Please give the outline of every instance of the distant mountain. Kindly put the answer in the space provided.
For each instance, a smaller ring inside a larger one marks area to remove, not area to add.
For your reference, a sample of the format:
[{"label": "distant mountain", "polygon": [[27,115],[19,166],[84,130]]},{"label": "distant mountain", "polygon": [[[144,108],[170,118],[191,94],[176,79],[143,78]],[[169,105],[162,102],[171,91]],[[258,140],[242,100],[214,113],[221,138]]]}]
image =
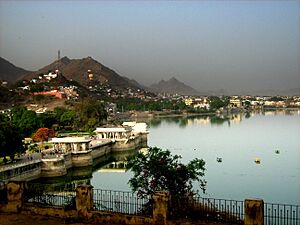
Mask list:
[{"label": "distant mountain", "polygon": [[149,87],[150,91],[152,91],[156,93],[167,93],[171,94],[188,95],[200,95],[201,93],[193,88],[187,85],[182,82],[179,81],[175,78],[173,77],[167,81],[162,80],[158,83],[157,84],[153,84]]},{"label": "distant mountain", "polygon": [[[120,88],[125,88],[129,87],[136,88],[140,88],[133,82],[128,79],[121,76],[111,69],[107,67],[95,60],[91,57],[88,57],[80,59],[69,59],[68,57],[64,57],[59,60],[57,60],[50,64],[31,74],[27,76],[23,77],[23,79],[30,79],[34,77],[38,74],[44,74],[49,72],[47,71],[54,71],[58,69],[67,79],[73,80],[84,86],[88,86],[92,83],[95,84],[99,83],[100,84],[108,84],[113,87]],[[93,75],[92,82],[89,78],[88,70],[90,70]]]},{"label": "distant mountain", "polygon": [[8,61],[1,57],[0,58],[0,80],[4,80],[6,81],[13,82],[17,80],[17,79],[26,75],[27,74],[31,73],[31,71],[28,71],[24,69],[17,67]]},{"label": "distant mountain", "polygon": [[122,77],[126,80],[134,86],[135,86],[139,88],[144,90],[148,90],[148,87],[143,85],[139,83],[134,79],[130,79],[124,76]]}]

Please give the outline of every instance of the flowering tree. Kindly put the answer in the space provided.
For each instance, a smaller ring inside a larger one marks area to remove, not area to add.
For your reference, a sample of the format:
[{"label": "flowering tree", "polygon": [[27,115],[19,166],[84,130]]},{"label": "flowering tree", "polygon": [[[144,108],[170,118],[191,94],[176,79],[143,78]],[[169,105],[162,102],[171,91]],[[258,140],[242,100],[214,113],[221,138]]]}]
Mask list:
[{"label": "flowering tree", "polygon": [[33,136],[33,140],[36,141],[42,141],[42,142],[46,140],[48,140],[48,138],[54,137],[55,134],[53,130],[48,128],[39,128]]},{"label": "flowering tree", "polygon": [[179,199],[183,197],[189,196],[194,194],[193,189],[193,181],[198,181],[200,185],[200,189],[205,192],[206,181],[199,178],[204,176],[205,167],[205,161],[197,158],[191,161],[186,165],[180,162],[181,156],[177,155],[172,156],[169,150],[164,150],[154,147],[149,149],[148,153],[144,155],[145,154],[140,153],[128,161],[127,168],[130,169],[135,175],[128,181],[133,191],[137,191],[138,195],[142,197],[150,196],[156,191],[168,191],[172,198]]}]

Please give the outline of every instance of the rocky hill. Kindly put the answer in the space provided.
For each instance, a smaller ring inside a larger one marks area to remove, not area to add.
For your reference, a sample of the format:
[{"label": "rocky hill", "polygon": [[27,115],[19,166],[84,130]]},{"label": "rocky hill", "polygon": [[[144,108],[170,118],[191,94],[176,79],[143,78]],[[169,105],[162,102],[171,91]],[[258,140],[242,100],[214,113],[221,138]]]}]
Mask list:
[{"label": "rocky hill", "polygon": [[[64,57],[59,60],[54,61],[54,62],[27,76],[23,77],[23,79],[30,79],[34,77],[39,74],[44,74],[49,72],[47,71],[54,71],[58,69],[67,79],[76,81],[83,86],[88,86],[92,84],[90,83],[97,84],[107,84],[113,87],[121,89],[129,87],[134,88],[140,88],[132,82],[127,78],[121,76],[111,69],[107,67],[90,57],[79,59],[69,59],[68,57]],[[89,75],[92,74],[92,76]]]},{"label": "rocky hill", "polygon": [[27,74],[31,73],[31,71],[28,71],[24,69],[17,67],[8,61],[1,57],[0,58],[0,80],[2,80],[12,82],[16,81],[17,79],[26,75]]},{"label": "rocky hill", "polygon": [[150,91],[152,91],[156,93],[167,93],[171,94],[188,95],[200,95],[201,93],[193,88],[187,85],[182,82],[179,81],[175,78],[173,77],[167,81],[162,80],[158,83],[157,84],[153,84],[149,87]]}]

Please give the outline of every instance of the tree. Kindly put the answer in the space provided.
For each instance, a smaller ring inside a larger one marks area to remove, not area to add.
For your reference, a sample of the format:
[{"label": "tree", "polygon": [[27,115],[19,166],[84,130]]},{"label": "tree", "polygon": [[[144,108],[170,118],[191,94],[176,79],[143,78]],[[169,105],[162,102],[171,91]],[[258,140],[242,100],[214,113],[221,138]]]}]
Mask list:
[{"label": "tree", "polygon": [[78,126],[83,128],[87,130],[90,130],[95,128],[95,126],[102,124],[107,118],[107,112],[106,112],[102,103],[96,99],[92,98],[86,98],[76,104],[75,107],[76,116],[79,123]]},{"label": "tree", "polygon": [[21,134],[25,137],[31,136],[32,133],[39,127],[40,127],[40,123],[39,119],[34,111],[28,110],[26,110],[22,115],[21,119],[18,124],[19,129],[20,127]]},{"label": "tree", "polygon": [[220,108],[228,106],[229,102],[229,99],[227,98],[223,99],[223,100],[220,98],[216,96],[211,96],[209,97],[210,105],[211,109],[216,110]]},{"label": "tree", "polygon": [[11,114],[12,118],[12,122],[14,126],[15,127],[19,129],[18,133],[19,132],[22,138],[30,136],[39,126],[40,128],[41,123],[39,119],[34,111],[28,110],[25,107],[19,106],[16,107],[12,108]]},{"label": "tree", "polygon": [[54,137],[54,133],[55,134],[53,130],[48,128],[39,128],[33,136],[33,140],[36,141],[44,141],[48,140],[48,138]]},{"label": "tree", "polygon": [[53,125],[53,124],[57,123],[55,116],[56,115],[52,112],[47,112],[37,115],[40,122],[40,126],[43,127],[51,128]]},{"label": "tree", "polygon": [[73,110],[69,109],[69,110],[64,111],[61,115],[59,119],[60,124],[64,126],[71,126],[73,125],[76,118],[76,112]]},{"label": "tree", "polygon": [[179,200],[183,198],[194,194],[193,187],[193,181],[198,181],[200,185],[200,189],[205,192],[206,181],[199,178],[204,176],[205,166],[204,160],[197,158],[191,161],[186,165],[180,162],[181,156],[177,155],[172,156],[169,150],[164,150],[154,147],[149,149],[148,153],[144,155],[141,153],[130,159],[127,165],[127,169],[129,169],[133,172],[134,176],[129,180],[129,184],[134,192],[137,192],[140,197],[145,198],[146,196],[150,196],[157,191],[168,191],[173,199]]},{"label": "tree", "polygon": [[16,153],[21,153],[25,151],[23,144],[21,135],[20,134],[18,129],[13,124],[6,115],[0,115],[0,157],[4,157],[6,159],[5,157],[8,156],[13,160]]}]

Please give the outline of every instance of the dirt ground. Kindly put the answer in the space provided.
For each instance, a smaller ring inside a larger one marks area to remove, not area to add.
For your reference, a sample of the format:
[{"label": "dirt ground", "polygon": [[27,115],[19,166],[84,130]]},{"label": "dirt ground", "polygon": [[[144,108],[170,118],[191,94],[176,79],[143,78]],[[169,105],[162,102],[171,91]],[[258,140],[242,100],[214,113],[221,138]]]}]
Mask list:
[{"label": "dirt ground", "polygon": [[81,225],[85,225],[82,223],[71,223],[62,219],[51,217],[36,215],[17,214],[1,213],[0,214],[0,225],[61,225],[66,224]]},{"label": "dirt ground", "polygon": [[[67,224],[78,225],[86,225],[89,223],[81,223],[69,221],[64,221],[66,220],[62,219],[51,217],[36,215],[18,214],[4,213],[0,213],[0,225],[63,225]],[[195,223],[188,221],[176,221],[176,224],[185,225],[225,225],[225,224],[214,222],[206,222],[204,221]]]}]

